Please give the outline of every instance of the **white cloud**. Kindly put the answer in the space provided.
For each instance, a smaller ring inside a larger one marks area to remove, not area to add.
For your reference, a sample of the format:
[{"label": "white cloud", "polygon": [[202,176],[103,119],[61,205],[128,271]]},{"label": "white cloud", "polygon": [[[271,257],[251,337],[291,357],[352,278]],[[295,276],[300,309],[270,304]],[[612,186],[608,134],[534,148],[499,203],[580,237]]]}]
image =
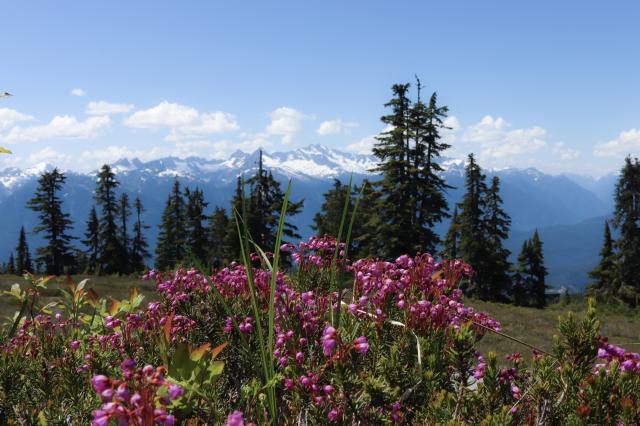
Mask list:
[{"label": "white cloud", "polygon": [[294,135],[302,130],[302,121],[306,116],[293,108],[287,107],[280,107],[270,113],[271,123],[267,126],[266,130],[269,134],[282,136],[282,144],[291,144]]},{"label": "white cloud", "polygon": [[239,128],[236,118],[231,114],[219,111],[208,113],[200,113],[197,109],[179,104],[164,101],[156,106],[146,110],[137,111],[123,121],[124,125],[129,127],[145,129],[171,129],[171,133],[165,139],[173,141],[198,137],[205,135],[234,131]]},{"label": "white cloud", "polygon": [[0,131],[10,127],[16,123],[22,121],[28,121],[33,120],[34,117],[26,114],[23,114],[15,110],[7,108],[0,108]]},{"label": "white cloud", "polygon": [[103,116],[89,117],[84,121],[80,121],[74,116],[65,115],[63,116],[55,116],[48,124],[25,127],[15,126],[11,130],[3,140],[7,142],[28,141],[38,141],[44,139],[89,139],[94,138],[109,128],[111,121],[108,116]]},{"label": "white cloud", "polygon": [[621,132],[616,139],[610,140],[604,143],[599,143],[594,146],[593,153],[595,156],[602,157],[608,157],[632,155],[636,155],[640,153],[640,130],[633,128],[622,132]]},{"label": "white cloud", "polygon": [[193,124],[172,128],[171,134],[165,138],[172,141],[193,138],[210,134],[214,134],[227,132],[231,132],[238,129],[239,127],[234,116],[228,113],[218,111],[216,112],[200,114],[199,118]]},{"label": "white cloud", "polygon": [[556,155],[556,157],[562,160],[570,160],[578,158],[580,155],[579,151],[568,147],[562,142],[557,142],[552,147],[552,153]]},{"label": "white cloud", "polygon": [[27,163],[29,164],[46,163],[64,167],[70,163],[73,158],[69,155],[58,151],[48,146],[41,150],[33,153],[27,157]]},{"label": "white cloud", "polygon": [[344,149],[345,151],[353,153],[367,155],[371,155],[373,146],[377,142],[376,135],[371,135],[365,137],[354,143],[347,145]]},{"label": "white cloud", "polygon": [[81,97],[85,95],[86,94],[84,90],[80,88],[75,88],[71,90],[71,94],[74,96]]},{"label": "white cloud", "polygon": [[378,141],[376,138],[381,134],[391,131],[393,128],[393,126],[389,125],[376,135],[370,135],[362,138],[358,141],[354,143],[347,145],[344,149],[345,151],[358,154],[367,155],[372,155],[372,150],[374,146]]},{"label": "white cloud", "polygon": [[459,130],[461,126],[459,121],[457,117],[453,116],[449,116],[443,120],[443,125],[449,129],[445,130],[448,131],[455,132]]},{"label": "white cloud", "polygon": [[531,153],[539,150],[547,146],[545,139],[547,135],[546,129],[536,126],[529,128],[511,129],[511,124],[501,117],[494,118],[488,114],[479,122],[465,129],[462,133],[454,132],[448,135],[450,143],[456,145],[456,152],[462,148],[470,152],[476,152],[480,160],[490,163],[497,159],[504,159]]},{"label": "white cloud", "polygon": [[322,122],[316,131],[318,135],[323,136],[335,134],[348,133],[350,129],[358,126],[358,124],[354,122],[345,122],[338,118],[339,119],[324,121]]},{"label": "white cloud", "polygon": [[125,104],[111,103],[104,101],[91,101],[87,106],[86,110],[86,114],[91,115],[110,115],[126,113],[130,112],[135,106],[131,104]]},{"label": "white cloud", "polygon": [[172,128],[175,127],[189,125],[193,123],[198,119],[199,115],[198,111],[194,108],[164,101],[156,106],[146,110],[141,110],[136,112],[124,120],[124,124],[130,127],[148,129]]}]

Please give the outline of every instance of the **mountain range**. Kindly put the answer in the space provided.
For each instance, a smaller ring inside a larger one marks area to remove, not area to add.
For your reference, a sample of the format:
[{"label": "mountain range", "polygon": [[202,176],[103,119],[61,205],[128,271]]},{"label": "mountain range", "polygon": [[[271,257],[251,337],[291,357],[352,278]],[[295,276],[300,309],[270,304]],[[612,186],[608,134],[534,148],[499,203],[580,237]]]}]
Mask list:
[{"label": "mountain range", "polygon": [[[575,175],[549,175],[532,168],[510,168],[498,170],[486,170],[487,177],[498,176],[501,180],[501,191],[505,209],[512,219],[512,232],[506,246],[516,255],[525,239],[538,229],[544,243],[546,262],[550,272],[549,283],[558,286],[562,285],[578,290],[583,289],[588,280],[587,272],[596,264],[601,243],[603,222],[613,209],[613,187],[617,176],[611,175],[598,179]],[[257,167],[259,152],[247,153],[238,151],[225,159],[215,160],[192,157],[182,159],[170,157],[149,161],[123,159],[111,164],[120,184],[119,190],[128,192],[131,197],[140,196],[146,211],[143,218],[151,227],[148,232],[149,243],[154,247],[161,214],[171,186],[176,178],[184,186],[202,188],[210,210],[215,206],[228,206],[239,175],[252,175]],[[285,152],[263,153],[264,164],[281,183],[293,178],[292,200],[305,199],[303,212],[291,219],[305,239],[312,234],[311,226],[313,215],[320,209],[324,193],[332,186],[334,178],[346,182],[351,175],[357,185],[365,178],[378,179],[371,171],[377,160],[371,156],[349,153],[319,145],[312,145],[307,147]],[[36,214],[25,207],[36,189],[38,176],[44,171],[53,169],[53,165],[41,164],[28,169],[8,168],[0,171],[0,211],[2,215],[0,226],[0,259],[7,259],[16,244],[20,225],[30,232],[37,222]],[[85,223],[92,206],[96,172],[86,173],[66,171],[67,180],[62,192],[65,211],[69,212],[75,224],[73,235],[83,239]],[[464,161],[445,158],[443,176],[453,188],[448,191],[447,197],[451,206],[460,200],[464,191]],[[28,233],[28,239],[32,250],[42,242],[36,234]],[[442,223],[436,229],[443,235],[449,223]]]}]

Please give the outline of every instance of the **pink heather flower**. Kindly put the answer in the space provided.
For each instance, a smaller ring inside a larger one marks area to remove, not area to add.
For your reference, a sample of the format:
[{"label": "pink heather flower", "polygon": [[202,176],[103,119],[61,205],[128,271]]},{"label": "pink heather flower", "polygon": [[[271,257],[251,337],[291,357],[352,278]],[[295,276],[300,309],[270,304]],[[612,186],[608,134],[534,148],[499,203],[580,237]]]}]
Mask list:
[{"label": "pink heather flower", "polygon": [[124,371],[128,371],[133,370],[136,366],[136,362],[132,359],[125,359],[120,365],[121,370]]},{"label": "pink heather flower", "polygon": [[94,418],[92,424],[92,426],[108,426],[109,422],[109,415],[104,412],[104,411],[100,410],[96,410],[93,414]]},{"label": "pink heather flower", "polygon": [[232,332],[233,328],[233,322],[232,318],[228,317],[225,322],[225,326],[223,328],[224,333],[226,333],[228,334]]},{"label": "pink heather flower", "polygon": [[103,375],[96,375],[91,379],[92,385],[94,389],[97,393],[100,393],[104,391],[109,385],[109,378]]},{"label": "pink heather flower", "polygon": [[226,426],[244,426],[244,422],[243,413],[239,411],[235,411],[228,415]]},{"label": "pink heather flower", "polygon": [[287,379],[284,379],[284,387],[286,390],[290,390],[294,388],[295,386],[295,384],[293,380],[289,378],[285,378]]},{"label": "pink heather flower", "polygon": [[360,354],[365,354],[368,352],[369,346],[365,336],[361,336],[357,338],[356,337],[354,344],[354,349]]},{"label": "pink heather flower", "polygon": [[323,389],[326,394],[330,394],[334,391],[334,387],[330,385],[325,385],[323,388]]},{"label": "pink heather flower", "polygon": [[170,399],[173,400],[180,398],[184,393],[184,392],[183,388],[177,385],[173,384],[170,384],[168,388],[168,394]]},{"label": "pink heather flower", "polygon": [[335,409],[331,409],[327,415],[327,417],[330,422],[334,422],[338,420],[339,418],[339,412]]},{"label": "pink heather flower", "polygon": [[133,394],[130,401],[133,406],[136,407],[140,405],[142,401],[142,396],[138,393],[137,392]]},{"label": "pink heather flower", "polygon": [[104,402],[109,402],[112,400],[114,392],[112,388],[107,388],[100,393],[100,397],[103,403]]},{"label": "pink heather flower", "polygon": [[331,326],[325,327],[325,329],[321,338],[322,343],[323,347],[323,351],[324,355],[328,357],[331,356],[337,344],[337,334],[336,330]]},{"label": "pink heather flower", "polygon": [[129,398],[130,394],[129,390],[127,389],[126,384],[122,383],[118,387],[116,391],[116,395],[117,399],[121,401],[125,401]]},{"label": "pink heather flower", "polygon": [[172,415],[167,415],[164,420],[163,422],[163,426],[173,426],[175,423],[175,417]]},{"label": "pink heather flower", "polygon": [[70,348],[73,350],[77,350],[80,346],[80,342],[77,340],[75,340],[70,343]]}]

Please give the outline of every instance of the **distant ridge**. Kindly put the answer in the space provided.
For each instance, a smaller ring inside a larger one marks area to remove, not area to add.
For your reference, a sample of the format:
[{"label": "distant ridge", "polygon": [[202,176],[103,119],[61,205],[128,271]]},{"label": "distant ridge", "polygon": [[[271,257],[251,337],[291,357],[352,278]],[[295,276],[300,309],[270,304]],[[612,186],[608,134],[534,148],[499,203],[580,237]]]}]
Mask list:
[{"label": "distant ridge", "polygon": [[[611,193],[615,180],[596,181],[591,191],[586,183],[565,175],[550,175],[533,168],[521,169],[509,168],[498,170],[485,170],[489,179],[493,175],[500,177],[505,208],[512,218],[512,235],[510,245],[518,249],[523,239],[528,238],[535,228],[542,229],[542,237],[549,240],[550,255],[566,259],[579,257],[587,261],[572,263],[568,272],[559,265],[551,267],[550,282],[579,288],[585,284],[587,264],[599,248],[601,225],[587,222],[593,218],[601,218],[612,212],[612,201],[602,194]],[[238,175],[252,175],[257,167],[258,151],[250,153],[236,151],[226,159],[181,158],[169,157],[148,161],[124,158],[112,163],[113,168],[121,184],[119,189],[140,197],[147,210],[144,219],[150,225],[149,240],[153,247],[157,236],[157,226],[171,184],[177,177],[184,186],[203,188],[210,210],[215,206],[227,207]],[[357,185],[365,178],[377,178],[371,171],[377,160],[371,156],[349,153],[319,145],[310,146],[283,152],[264,152],[264,163],[282,183],[293,177],[293,199],[305,198],[304,212],[293,219],[304,237],[310,236],[313,215],[320,209],[324,193],[331,187],[334,177],[346,181],[352,173]],[[0,171],[0,211],[3,217],[0,227],[0,261],[5,261],[17,241],[17,232],[22,224],[29,231],[36,223],[36,216],[24,206],[33,195],[39,175],[45,170],[52,170],[54,165],[43,163],[28,169],[8,168]],[[74,235],[83,236],[86,218],[93,203],[95,172],[83,173],[68,171],[64,190],[65,210],[71,212],[71,218],[76,224]],[[444,178],[455,188],[449,191],[448,198],[451,207],[461,199],[464,189],[464,160],[449,158],[442,161]],[[557,235],[564,235],[563,226],[570,233],[586,221],[587,226],[595,227],[589,238],[567,241],[557,250],[551,241]],[[36,235],[28,235],[30,246],[35,247],[41,244]],[[437,231],[444,234],[449,224],[438,224]]]}]

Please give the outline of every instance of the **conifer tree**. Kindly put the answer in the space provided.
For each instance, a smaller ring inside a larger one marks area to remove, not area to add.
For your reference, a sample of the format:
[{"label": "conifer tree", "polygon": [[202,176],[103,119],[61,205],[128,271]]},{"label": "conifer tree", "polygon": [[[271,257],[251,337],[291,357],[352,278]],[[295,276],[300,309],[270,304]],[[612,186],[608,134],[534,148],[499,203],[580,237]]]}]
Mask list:
[{"label": "conifer tree", "polygon": [[615,282],[616,266],[616,257],[614,251],[614,242],[612,238],[608,221],[605,221],[604,228],[604,239],[602,247],[600,251],[600,263],[588,274],[593,281],[588,288],[588,293],[601,299],[606,301],[616,296]]},{"label": "conifer tree", "polygon": [[128,230],[128,220],[131,213],[128,196],[126,193],[122,193],[119,200],[118,211],[119,220],[118,235],[120,246],[120,273],[127,274],[131,272],[130,241]]},{"label": "conifer tree", "polygon": [[150,227],[142,222],[141,214],[145,211],[139,196],[135,198],[133,206],[135,214],[135,220],[133,228],[133,237],[131,243],[131,267],[133,272],[139,272],[145,270],[146,266],[145,263],[145,259],[149,258],[150,254],[148,250],[148,244],[143,232]]},{"label": "conifer tree", "polygon": [[459,216],[460,248],[460,257],[472,266],[475,272],[472,278],[470,287],[466,289],[467,293],[474,294],[484,300],[489,299],[490,293],[488,279],[487,259],[489,255],[489,243],[487,238],[486,227],[484,220],[486,212],[486,189],[485,177],[473,154],[469,154],[465,171],[465,193],[462,201],[458,206],[460,211]]},{"label": "conifer tree", "polygon": [[417,94],[417,99],[409,113],[409,125],[413,143],[409,150],[409,171],[411,194],[411,206],[416,210],[412,214],[414,225],[418,231],[415,250],[433,252],[439,242],[439,238],[433,229],[434,225],[449,217],[448,210],[448,203],[445,197],[445,192],[452,187],[447,185],[441,173],[443,169],[436,160],[450,145],[441,141],[440,130],[446,128],[444,121],[448,112],[448,106],[438,106],[436,93],[431,94],[428,105],[421,100],[422,84],[416,76]]},{"label": "conifer tree", "polygon": [[81,241],[87,248],[88,253],[87,266],[87,272],[94,273],[100,272],[96,269],[98,268],[100,252],[100,227],[95,205],[90,212],[85,235],[85,239]]},{"label": "conifer tree", "polygon": [[16,248],[16,264],[15,268],[17,273],[21,274],[25,272],[33,272],[33,266],[24,228],[25,227],[21,227],[19,235],[18,244]]},{"label": "conifer tree", "polygon": [[443,247],[442,256],[446,258],[451,260],[456,259],[460,256],[459,250],[460,238],[460,221],[458,213],[458,208],[459,207],[455,206],[448,231],[443,242]]},{"label": "conifer tree", "polygon": [[202,191],[197,188],[191,192],[188,188],[185,193],[187,199],[186,212],[186,230],[187,236],[186,245],[187,255],[188,259],[196,265],[206,265],[208,254],[208,244],[207,233],[204,224],[207,219],[205,212],[208,203],[204,201],[204,195]]},{"label": "conifer tree", "polygon": [[37,249],[35,262],[44,266],[46,274],[61,274],[73,266],[73,258],[70,245],[72,238],[67,232],[72,225],[69,214],[62,211],[62,200],[57,195],[67,178],[56,167],[53,171],[43,173],[39,179],[35,195],[27,204],[30,209],[38,213],[39,224],[32,230],[36,233],[43,233],[46,245]]},{"label": "conifer tree", "polygon": [[545,278],[548,273],[544,263],[544,259],[541,241],[537,229],[532,238],[524,242],[522,250],[518,257],[518,264],[514,284],[513,294],[516,304],[527,306],[533,306],[539,308],[543,308],[546,304],[546,299],[545,295],[546,287]]},{"label": "conifer tree", "polygon": [[[334,179],[334,186],[324,194],[324,201],[319,212],[315,214],[311,227],[319,236],[328,235],[336,237],[338,236],[347,194],[349,190],[348,185],[343,185],[339,179]],[[351,238],[349,252],[352,256],[358,256],[361,251],[360,239],[364,231],[364,225],[367,220],[365,210],[366,206],[362,199],[358,206],[357,216],[354,220],[351,232]],[[358,187],[352,186],[351,192],[349,196],[345,221],[343,228],[342,240],[344,241],[355,205],[355,195],[361,191]]]},{"label": "conifer tree", "polygon": [[[324,193],[324,201],[321,206],[321,210],[314,215],[313,222],[311,228],[320,236],[326,235],[337,236],[342,217],[343,210],[347,191],[347,186],[342,184],[339,179],[334,179],[333,187],[328,191]],[[352,210],[352,203],[350,202],[349,209]]]},{"label": "conifer tree", "polygon": [[502,301],[506,301],[510,290],[512,286],[510,274],[511,265],[508,259],[511,252],[503,247],[503,243],[508,237],[511,220],[509,216],[502,208],[503,201],[500,195],[500,182],[498,177],[494,176],[485,194],[485,205],[484,222],[488,245],[488,255],[486,259],[486,285],[488,293],[487,298],[491,300]]},{"label": "conifer tree", "polygon": [[539,237],[537,229],[534,233],[531,243],[531,248],[533,256],[531,268],[534,279],[533,285],[531,288],[531,297],[533,301],[533,305],[538,308],[543,308],[546,304],[545,292],[547,287],[545,282],[545,278],[548,273],[546,268],[544,265],[544,260],[542,242]]},{"label": "conifer tree", "polygon": [[102,208],[102,212],[99,223],[99,231],[100,253],[98,261],[98,270],[104,274],[113,274],[123,272],[124,252],[119,236],[118,223],[119,207],[115,191],[119,184],[110,166],[106,164],[104,164],[97,176],[97,185],[95,195],[96,204]]},{"label": "conifer tree", "polygon": [[7,274],[14,275],[16,274],[16,270],[15,266],[14,255],[15,254],[11,253],[7,263],[6,272]]},{"label": "conifer tree", "polygon": [[432,95],[427,106],[420,98],[421,85],[418,79],[418,100],[413,104],[408,95],[410,84],[397,84],[392,87],[393,97],[385,106],[391,109],[390,113],[382,117],[382,121],[389,129],[378,137],[378,141],[373,149],[373,154],[379,159],[379,163],[373,170],[382,174],[382,180],[376,183],[379,194],[376,208],[379,218],[377,233],[381,246],[382,252],[377,254],[389,258],[394,258],[402,253],[433,252],[440,239],[433,230],[433,225],[448,216],[448,206],[443,193],[448,187],[440,175],[441,168],[436,160],[449,145],[440,141],[440,129],[445,128],[443,121],[447,113],[447,107],[438,107],[436,93]]},{"label": "conifer tree", "polygon": [[[258,247],[268,251],[272,251],[275,243],[279,219],[285,194],[282,190],[279,182],[275,179],[270,171],[266,171],[263,166],[263,153],[260,149],[258,169],[256,175],[252,176],[247,182],[249,186],[247,219],[250,234],[252,239]],[[283,234],[284,238],[300,238],[296,226],[285,220]],[[287,208],[287,216],[297,215],[302,210],[303,200],[297,202],[290,199]]]},{"label": "conifer tree", "polygon": [[186,235],[185,203],[183,194],[178,180],[176,179],[166,203],[163,213],[160,226],[160,232],[158,238],[158,244],[156,248],[156,267],[161,270],[171,269],[185,260],[187,254],[186,245],[187,233]]},{"label": "conifer tree", "polygon": [[633,159],[627,157],[615,189],[615,212],[612,223],[620,231],[620,236],[614,247],[617,249],[616,281],[617,293],[620,298],[633,306],[637,305],[640,292],[640,250],[640,201],[640,164],[637,158]]},{"label": "conifer tree", "polygon": [[378,231],[383,225],[383,220],[378,209],[381,197],[380,193],[370,181],[363,180],[364,189],[356,188],[359,193],[362,189],[362,196],[358,208],[356,222],[358,223],[357,228],[357,232],[354,232],[353,240],[356,247],[353,253],[356,256],[380,257],[380,253],[385,252],[384,246],[386,242],[378,235]]},{"label": "conifer tree", "polygon": [[216,207],[209,219],[208,240],[210,265],[214,268],[219,268],[223,266],[228,259],[227,255],[229,251],[226,246],[227,242],[227,236],[230,232],[231,222],[224,208]]},{"label": "conifer tree", "polygon": [[224,258],[229,261],[240,259],[240,251],[241,253],[238,229],[242,230],[242,222],[238,222],[238,219],[242,220],[244,198],[243,183],[243,178],[238,175],[235,192],[231,200],[231,213],[229,223],[225,237],[224,244],[225,254]]}]

